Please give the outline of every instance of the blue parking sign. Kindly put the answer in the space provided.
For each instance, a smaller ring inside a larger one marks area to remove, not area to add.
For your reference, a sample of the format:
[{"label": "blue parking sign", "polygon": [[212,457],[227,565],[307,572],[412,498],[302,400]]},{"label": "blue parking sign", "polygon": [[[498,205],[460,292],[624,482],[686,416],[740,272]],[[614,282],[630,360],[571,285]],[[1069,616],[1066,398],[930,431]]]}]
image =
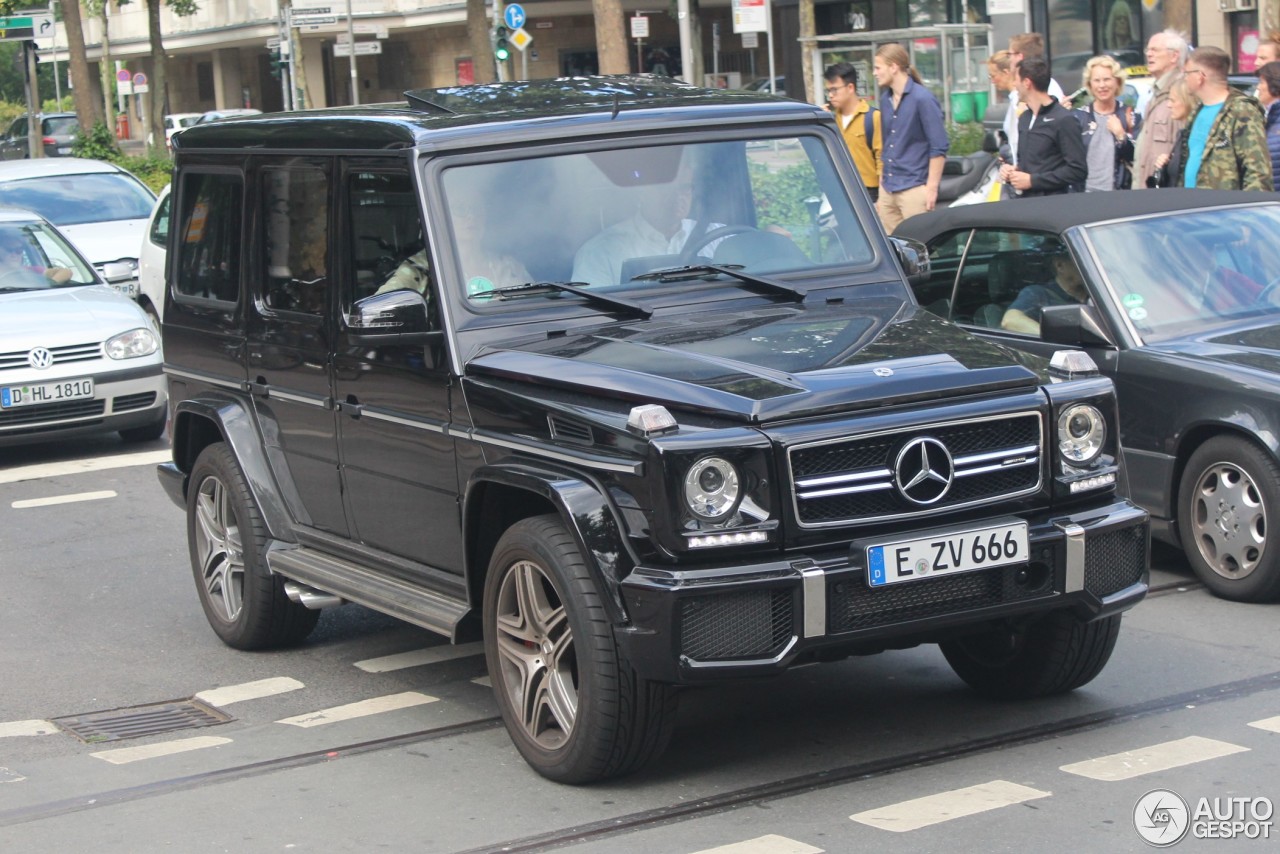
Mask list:
[{"label": "blue parking sign", "polygon": [[521,28],[527,19],[522,6],[518,4],[510,4],[505,7],[504,12],[504,20],[507,26],[513,30]]}]

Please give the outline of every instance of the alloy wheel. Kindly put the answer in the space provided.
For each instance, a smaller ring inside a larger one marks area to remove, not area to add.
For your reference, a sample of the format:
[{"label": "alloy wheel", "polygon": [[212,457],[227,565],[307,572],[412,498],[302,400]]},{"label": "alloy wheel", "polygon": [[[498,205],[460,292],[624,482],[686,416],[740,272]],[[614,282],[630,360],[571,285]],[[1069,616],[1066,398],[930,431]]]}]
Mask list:
[{"label": "alloy wheel", "polygon": [[1196,545],[1206,564],[1216,573],[1225,578],[1235,580],[1247,577],[1259,566],[1266,540],[1266,510],[1259,487],[1245,470],[1231,463],[1220,462],[1208,467],[1198,479],[1192,498],[1190,519]]},{"label": "alloy wheel", "polygon": [[208,601],[221,619],[229,623],[235,621],[242,611],[245,573],[244,556],[240,528],[231,505],[231,497],[225,485],[218,478],[208,477],[201,483],[196,503],[196,548],[204,590]]}]

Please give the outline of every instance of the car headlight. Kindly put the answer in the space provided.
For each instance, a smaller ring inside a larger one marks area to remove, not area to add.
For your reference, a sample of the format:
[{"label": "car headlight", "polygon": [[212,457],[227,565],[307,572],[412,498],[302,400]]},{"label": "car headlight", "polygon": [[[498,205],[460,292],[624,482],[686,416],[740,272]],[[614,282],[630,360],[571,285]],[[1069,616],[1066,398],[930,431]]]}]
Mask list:
[{"label": "car headlight", "polygon": [[119,360],[148,356],[156,352],[160,346],[157,336],[148,328],[139,328],[114,336],[106,341],[104,349],[108,357]]},{"label": "car headlight", "polygon": [[1094,406],[1086,404],[1075,404],[1064,409],[1058,417],[1058,450],[1063,459],[1075,465],[1088,464],[1097,458],[1102,451],[1106,437],[1106,424],[1102,412]]},{"label": "car headlight", "polygon": [[713,456],[700,459],[691,466],[684,479],[684,498],[689,511],[697,518],[708,521],[722,521],[737,508],[741,495],[741,481],[737,469],[725,459]]}]

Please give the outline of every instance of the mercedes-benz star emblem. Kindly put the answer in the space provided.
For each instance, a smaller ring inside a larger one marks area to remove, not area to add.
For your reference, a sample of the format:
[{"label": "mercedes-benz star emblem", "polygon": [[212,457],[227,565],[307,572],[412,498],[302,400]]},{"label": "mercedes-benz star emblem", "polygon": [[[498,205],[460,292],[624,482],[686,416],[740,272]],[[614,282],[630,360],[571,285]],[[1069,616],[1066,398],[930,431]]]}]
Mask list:
[{"label": "mercedes-benz star emblem", "polygon": [[32,368],[39,369],[47,369],[53,365],[53,354],[47,349],[40,346],[29,351],[27,358],[29,364]]},{"label": "mercedes-benz star emblem", "polygon": [[895,465],[895,481],[898,489],[905,498],[915,504],[928,505],[939,501],[948,492],[954,477],[954,464],[950,453],[943,443],[931,437],[921,437],[908,442],[899,453]]}]

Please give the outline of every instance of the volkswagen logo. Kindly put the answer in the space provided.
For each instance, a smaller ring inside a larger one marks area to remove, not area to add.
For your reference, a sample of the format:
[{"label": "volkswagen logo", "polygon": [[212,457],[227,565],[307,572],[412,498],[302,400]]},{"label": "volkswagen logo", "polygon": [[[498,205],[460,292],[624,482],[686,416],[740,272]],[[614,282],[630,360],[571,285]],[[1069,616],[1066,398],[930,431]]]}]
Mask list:
[{"label": "volkswagen logo", "polygon": [[52,366],[54,361],[53,354],[47,349],[40,346],[29,351],[27,357],[27,361],[32,368],[39,369],[46,369]]},{"label": "volkswagen logo", "polygon": [[908,442],[899,452],[894,466],[896,487],[908,501],[918,505],[927,505],[935,503],[944,497],[953,482],[954,474],[954,464],[951,454],[943,443],[931,437],[921,437]]}]

